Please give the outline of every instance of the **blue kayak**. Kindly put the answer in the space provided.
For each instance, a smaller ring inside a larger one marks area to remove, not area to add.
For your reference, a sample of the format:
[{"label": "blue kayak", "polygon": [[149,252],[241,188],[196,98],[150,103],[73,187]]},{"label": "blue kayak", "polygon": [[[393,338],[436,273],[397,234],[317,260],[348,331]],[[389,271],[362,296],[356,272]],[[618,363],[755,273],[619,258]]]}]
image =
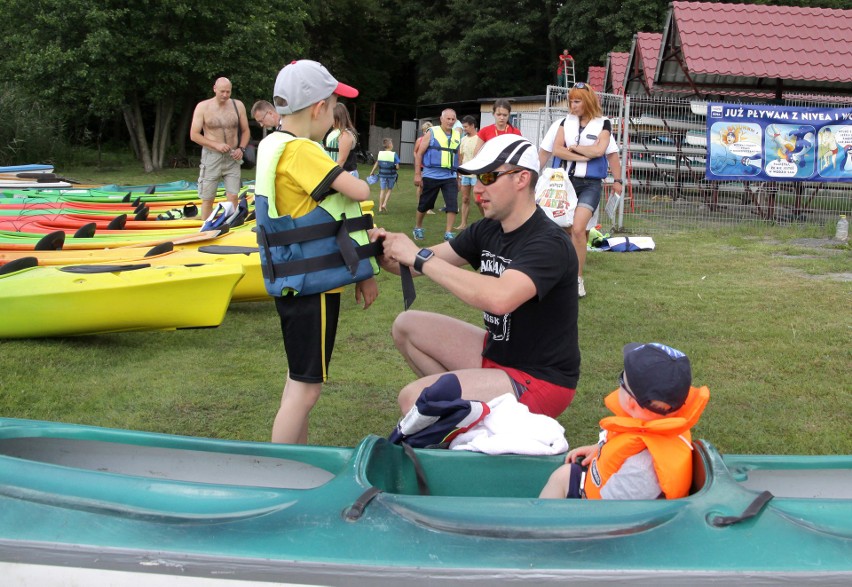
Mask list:
[{"label": "blue kayak", "polygon": [[281,445],[186,437],[58,423],[0,418],[0,574],[24,578],[22,584],[107,584],[112,573],[123,572],[117,584],[212,585],[214,580],[357,586],[608,584],[635,581],[644,585],[850,584],[852,580],[852,456],[788,456],[722,455],[705,440],[694,443],[694,489],[689,497],[673,500],[594,501],[537,499],[538,491],[563,457],[491,456],[461,451],[405,449],[372,435],[353,448]]},{"label": "blue kayak", "polygon": [[23,165],[4,166],[0,166],[0,173],[36,172],[41,172],[48,173],[53,172],[55,166],[46,164],[21,164]]}]

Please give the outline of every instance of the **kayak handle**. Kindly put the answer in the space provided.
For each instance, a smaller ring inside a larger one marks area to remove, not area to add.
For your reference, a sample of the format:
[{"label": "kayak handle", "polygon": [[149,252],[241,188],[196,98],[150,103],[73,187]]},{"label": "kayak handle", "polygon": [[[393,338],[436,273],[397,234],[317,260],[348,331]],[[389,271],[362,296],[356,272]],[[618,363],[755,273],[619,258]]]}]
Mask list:
[{"label": "kayak handle", "polygon": [[733,525],[752,518],[758,515],[764,507],[774,496],[770,491],[763,491],[747,506],[739,516],[715,516],[710,520],[710,524],[715,527],[725,527]]}]

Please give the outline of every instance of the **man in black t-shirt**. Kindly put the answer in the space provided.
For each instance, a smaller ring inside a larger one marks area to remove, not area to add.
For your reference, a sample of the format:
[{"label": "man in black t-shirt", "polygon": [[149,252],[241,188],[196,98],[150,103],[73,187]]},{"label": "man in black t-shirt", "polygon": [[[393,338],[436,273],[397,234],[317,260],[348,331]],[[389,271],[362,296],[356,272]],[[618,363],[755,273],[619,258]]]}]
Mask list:
[{"label": "man in black t-shirt", "polygon": [[[533,412],[555,417],[562,413],[572,401],[579,376],[577,257],[569,237],[535,205],[534,191],[539,163],[536,150],[528,140],[516,135],[502,135],[486,143],[477,155],[458,171],[479,176],[474,192],[485,216],[454,239],[424,250],[403,234],[374,230],[373,239],[384,238],[383,268],[398,274],[400,264],[413,267],[467,303],[483,311],[485,329],[445,315],[410,310],[399,315],[393,325],[394,342],[419,379],[403,388],[399,395],[400,408],[405,415],[423,391],[449,371],[458,377],[463,399],[486,402],[506,393],[512,393]],[[479,272],[461,269],[469,264]]]}]

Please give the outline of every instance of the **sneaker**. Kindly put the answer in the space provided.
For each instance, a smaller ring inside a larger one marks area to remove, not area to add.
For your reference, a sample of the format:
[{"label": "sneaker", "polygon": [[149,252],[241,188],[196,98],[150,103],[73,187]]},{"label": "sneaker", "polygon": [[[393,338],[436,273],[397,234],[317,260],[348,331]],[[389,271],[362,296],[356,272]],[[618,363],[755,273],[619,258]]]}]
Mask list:
[{"label": "sneaker", "polygon": [[434,210],[430,209],[428,210],[427,210],[426,214],[430,214],[433,215],[435,214]]},{"label": "sneaker", "polygon": [[578,297],[581,298],[586,296],[586,291],[584,285],[584,281],[582,277],[578,277]]},{"label": "sneaker", "polygon": [[415,227],[412,232],[413,232],[414,241],[415,240],[422,240],[425,238],[424,235],[424,229]]},{"label": "sneaker", "polygon": [[447,241],[451,240],[454,238],[454,234],[451,232],[446,232],[444,235],[444,240]]}]

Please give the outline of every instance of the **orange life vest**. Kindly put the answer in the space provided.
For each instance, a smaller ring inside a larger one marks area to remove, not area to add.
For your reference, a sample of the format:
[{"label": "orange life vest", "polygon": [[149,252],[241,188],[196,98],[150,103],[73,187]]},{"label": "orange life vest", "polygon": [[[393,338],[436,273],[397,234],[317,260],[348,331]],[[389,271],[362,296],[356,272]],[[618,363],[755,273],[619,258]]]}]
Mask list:
[{"label": "orange life vest", "polygon": [[618,471],[626,459],[646,449],[650,452],[661,489],[667,499],[685,497],[689,493],[692,477],[692,448],[690,428],[697,423],[709,399],[709,389],[691,387],[687,400],[681,408],[667,417],[649,421],[639,420],[628,415],[620,405],[617,389],[605,398],[605,405],[616,415],[604,418],[600,421],[601,428],[607,431],[606,440],[588,466],[583,489],[587,498],[600,500],[602,488],[613,474]]}]

